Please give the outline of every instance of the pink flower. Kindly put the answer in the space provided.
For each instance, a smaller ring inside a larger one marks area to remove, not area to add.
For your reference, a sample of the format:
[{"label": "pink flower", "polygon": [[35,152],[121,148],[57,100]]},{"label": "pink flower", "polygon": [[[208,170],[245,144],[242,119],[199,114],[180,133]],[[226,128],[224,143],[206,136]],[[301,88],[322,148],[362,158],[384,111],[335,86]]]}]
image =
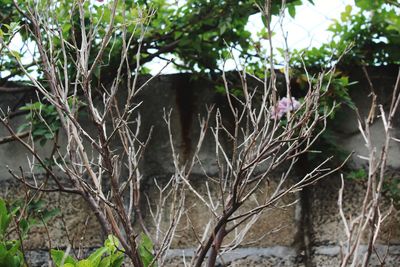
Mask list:
[{"label": "pink flower", "polygon": [[273,107],[272,106],[271,115],[272,119],[276,119],[274,118],[280,119],[288,112],[297,110],[300,106],[300,102],[298,101],[293,97],[290,99],[286,97],[284,97],[278,102],[277,106]]}]

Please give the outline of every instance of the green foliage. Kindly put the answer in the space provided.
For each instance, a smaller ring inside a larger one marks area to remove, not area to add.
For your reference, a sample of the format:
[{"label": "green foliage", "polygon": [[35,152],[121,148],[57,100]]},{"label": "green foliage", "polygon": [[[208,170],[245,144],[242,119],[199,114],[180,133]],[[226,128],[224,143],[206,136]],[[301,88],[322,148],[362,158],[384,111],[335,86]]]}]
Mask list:
[{"label": "green foliage", "polygon": [[[394,174],[395,175],[385,175],[384,180],[383,186],[383,190],[382,191],[384,195],[393,200],[393,203],[396,208],[400,208],[400,180],[398,175]],[[347,172],[345,178],[351,180],[351,181],[362,182],[368,179],[368,174],[367,170],[363,169],[357,169],[355,170],[351,170]]]},{"label": "green foliage", "polygon": [[6,204],[4,200],[0,198],[0,237],[2,240],[7,232],[8,227],[12,218],[12,214],[9,213],[7,209]]},{"label": "green foliage", "polygon": [[22,252],[20,248],[20,241],[16,240],[11,240],[7,239],[10,223],[17,210],[9,211],[7,207],[6,202],[0,197],[0,266],[15,267],[19,267],[24,266],[24,258]]},{"label": "green foliage", "polygon": [[49,140],[54,139],[59,130],[61,126],[60,120],[56,108],[52,105],[43,103],[39,101],[38,102],[30,103],[26,104],[19,109],[25,111],[30,111],[26,117],[27,123],[21,124],[18,129],[19,132],[29,129],[34,141],[39,141],[40,145],[44,145]]},{"label": "green foliage", "polygon": [[398,48],[400,44],[400,19],[399,8],[395,5],[382,0],[375,1],[365,0],[357,0],[355,2],[358,9],[354,9],[350,6],[346,6],[344,10],[341,14],[341,20],[335,20],[328,30],[333,33],[333,39],[330,43],[325,44],[318,48],[295,50],[293,62],[301,65],[300,56],[304,61],[307,66],[312,66],[320,68],[328,66],[333,62],[337,61],[346,50],[347,54],[342,60],[341,65],[352,66],[353,64],[360,65],[368,65],[375,66],[400,63],[400,52]]},{"label": "green foliage", "polygon": [[[122,44],[122,29],[126,28],[127,38],[140,39],[141,32],[137,28],[137,23],[142,22],[147,25],[147,30],[142,40],[141,57],[141,65],[158,57],[163,58],[169,54],[183,62],[176,67],[186,70],[215,72],[218,68],[218,61],[228,50],[227,46],[234,47],[244,55],[248,53],[253,49],[249,31],[245,29],[250,15],[260,12],[255,3],[263,5],[263,1],[245,0],[240,1],[232,0],[194,0],[180,1],[179,5],[173,1],[157,0],[148,1],[144,0],[136,1],[128,0],[119,2],[116,12],[115,23],[115,30],[113,43],[106,48],[101,66],[96,70],[94,80],[107,80],[114,77],[118,68]],[[44,19],[61,31],[62,36],[71,44],[76,42],[79,48],[81,41],[81,33],[82,27],[79,18],[79,12],[73,0],[64,0],[57,4],[43,0],[33,1],[18,0],[21,9],[25,11],[37,6]],[[98,3],[94,1],[85,1],[84,5],[85,13],[85,28],[88,32],[91,25],[96,25],[96,31],[92,39],[95,40],[89,56],[89,64],[93,63],[94,58],[98,51],[100,41],[104,37],[110,21],[113,1]],[[6,25],[13,23],[15,29],[20,28],[19,32],[23,40],[28,43],[35,40],[27,29],[31,26],[29,21],[13,8],[11,0],[0,0],[0,18],[4,20],[1,28],[4,33],[10,32]],[[50,35],[43,30],[41,43],[47,48],[51,46],[56,48],[61,46],[58,35]],[[15,57],[3,57],[0,63],[0,71],[19,69],[15,63]],[[287,7],[291,16],[295,15],[296,7],[306,0],[287,0]],[[281,7],[281,2],[272,0],[272,14],[279,14]],[[67,54],[75,59],[79,50],[67,47]],[[134,41],[128,53],[134,55],[139,47]],[[72,65],[68,72],[71,77],[75,75],[75,66]],[[14,54],[21,58],[28,51],[24,50]],[[59,64],[63,64],[63,57],[58,57]],[[132,62],[131,70],[136,63]]]},{"label": "green foliage", "polygon": [[[230,87],[229,90],[230,94],[231,94],[237,97],[242,97],[244,96],[243,91],[243,89],[235,87]],[[224,86],[220,85],[216,85],[215,87],[215,91],[220,94],[225,95],[226,93],[226,88]]]},{"label": "green foliage", "polygon": [[348,76],[343,75],[343,73],[339,71],[335,71],[334,73],[329,73],[325,74],[322,78],[314,76],[307,76],[307,74],[300,70],[293,70],[293,76],[295,77],[296,83],[301,91],[306,93],[311,83],[311,86],[320,86],[322,95],[321,100],[321,114],[327,110],[333,110],[330,118],[333,119],[338,108],[342,105],[346,105],[354,110],[355,106],[349,94],[349,88],[357,82],[350,82]]},{"label": "green foliage", "polygon": [[[153,251],[153,244],[149,237],[146,235],[142,233],[141,235],[141,239],[139,245],[139,251],[140,257],[142,261],[144,267],[148,267],[153,262],[154,258]],[[156,264],[152,264],[151,266],[155,267],[157,266]]]},{"label": "green foliage", "polygon": [[[29,111],[25,118],[27,122],[20,125],[17,132],[21,132],[25,130],[29,130],[33,138],[33,140],[39,142],[40,145],[45,145],[47,141],[52,140],[56,137],[61,126],[60,118],[55,106],[41,101],[37,101],[32,103],[28,103],[18,109],[22,111]],[[69,97],[68,100],[68,104],[71,110],[78,111],[80,107],[86,105],[77,98]]]},{"label": "green foliage", "polygon": [[13,240],[9,241],[1,241],[0,244],[0,266],[14,267],[18,267],[25,266],[24,261],[23,255],[20,249],[20,245],[19,241]]},{"label": "green foliage", "polygon": [[[21,241],[26,238],[30,229],[35,226],[41,226],[59,213],[59,209],[52,209],[50,210],[45,208],[46,203],[42,200],[34,200],[26,205],[22,200],[18,200],[8,205],[1,197],[0,199],[0,266],[11,267],[19,267],[26,266],[21,248]],[[17,231],[19,236],[19,240],[10,239],[9,237],[12,231]],[[10,225],[13,220],[18,228],[11,229]]]},{"label": "green foliage", "polygon": [[106,239],[103,247],[101,247],[88,256],[86,259],[79,260],[75,259],[69,255],[65,254],[65,252],[61,250],[51,250],[51,257],[56,267],[118,267],[122,265],[124,258],[123,252],[119,246],[119,242],[117,238],[109,234],[107,241]]},{"label": "green foliage", "polygon": [[383,187],[383,191],[388,197],[392,199],[394,204],[397,207],[395,208],[400,208],[400,177],[396,175],[392,176],[389,176],[385,177],[385,181]]},{"label": "green foliage", "polygon": [[[293,18],[295,17],[296,13],[296,6],[300,6],[302,3],[302,1],[301,0],[298,0],[291,2],[286,5],[286,6],[288,10],[289,15]],[[312,2],[311,0],[310,2]]]},{"label": "green foliage", "polygon": [[65,254],[64,251],[51,249],[51,255],[53,262],[57,267],[62,266],[67,266],[71,264],[73,266],[75,266],[77,261],[73,258],[70,256]]},{"label": "green foliage", "polygon": [[[30,228],[38,226],[43,226],[51,219],[59,215],[61,211],[57,208],[50,209],[46,207],[47,203],[42,199],[34,199],[27,204],[25,212],[25,216],[23,216],[19,222],[19,224],[21,231],[22,237],[26,237]],[[23,200],[18,200],[13,203],[11,203],[11,207],[16,211],[16,215],[20,216],[20,209],[23,205]]]},{"label": "green foliage", "polygon": [[[9,51],[5,51],[1,44],[0,47],[0,52],[2,52],[0,59],[0,73],[4,71],[10,71],[16,75],[22,75],[23,73],[19,66],[18,61],[21,59],[22,55],[20,51],[13,50]],[[1,19],[2,23],[0,25],[0,38],[6,43],[10,43],[12,38],[20,31],[20,26],[18,22],[5,20]],[[7,75],[4,79],[0,76],[0,84],[7,81]],[[9,4],[5,4],[5,9],[8,9]],[[0,11],[0,19],[1,17],[1,9]],[[2,8],[3,10],[3,5]]]},{"label": "green foliage", "polygon": [[368,174],[365,169],[355,169],[357,170],[352,170],[350,171],[346,174],[346,178],[354,181],[365,180],[368,176]]},{"label": "green foliage", "polygon": [[[115,76],[122,47],[122,29],[126,26],[128,37],[138,40],[141,32],[135,28],[137,22],[141,21],[148,25],[147,30],[142,40],[143,44],[141,51],[141,64],[151,61],[156,58],[163,58],[168,54],[180,59],[183,63],[176,67],[186,70],[207,71],[213,72],[218,70],[218,60],[225,57],[230,46],[240,52],[243,58],[253,58],[252,52],[259,52],[260,43],[251,39],[250,34],[245,27],[250,16],[259,12],[253,0],[236,1],[228,0],[188,0],[178,5],[172,1],[159,0],[155,1],[133,1],[120,1],[116,11],[115,24],[116,31],[113,45],[106,48],[102,64],[95,72],[94,80],[107,80]],[[346,5],[339,21],[335,21],[329,29],[334,35],[333,41],[317,48],[294,51],[294,58],[301,54],[307,66],[326,66],[337,60],[351,43],[355,46],[344,60],[373,65],[398,63],[400,56],[398,48],[400,37],[400,18],[398,8],[382,0],[377,1],[357,0],[356,4],[359,10]],[[50,23],[58,24],[63,36],[71,43],[81,44],[81,28],[78,11],[72,0],[63,0],[61,5],[53,5],[43,1],[37,1],[37,7],[44,10],[43,17],[50,8],[53,15],[49,17]],[[89,64],[91,64],[99,48],[99,42],[105,34],[110,20],[112,3],[95,3],[85,1],[85,27],[88,32],[90,25],[96,25],[95,41],[90,54]],[[13,8],[10,0],[0,0],[1,7],[0,17],[5,18],[0,30],[0,34],[11,36],[18,30],[26,42],[34,40],[22,25],[30,23]],[[27,51],[14,51],[2,59],[0,71],[5,70],[17,71],[15,60],[23,55]],[[286,7],[290,16],[295,17],[296,8],[305,2],[305,0],[286,1]],[[56,47],[61,45],[58,36],[47,36],[45,31],[42,42],[46,46],[52,45]],[[272,1],[272,14],[279,14],[282,2]],[[17,1],[23,10],[29,9],[32,1]],[[271,38],[264,28],[259,34],[260,38],[265,39]],[[78,50],[67,47],[69,55],[74,59]],[[74,65],[67,72],[72,78],[75,74]],[[138,47],[135,43],[129,50],[134,55]],[[262,63],[258,58],[258,62],[248,61],[261,67]],[[294,59],[292,63],[301,65],[301,61]],[[57,58],[62,65],[63,59]]]}]

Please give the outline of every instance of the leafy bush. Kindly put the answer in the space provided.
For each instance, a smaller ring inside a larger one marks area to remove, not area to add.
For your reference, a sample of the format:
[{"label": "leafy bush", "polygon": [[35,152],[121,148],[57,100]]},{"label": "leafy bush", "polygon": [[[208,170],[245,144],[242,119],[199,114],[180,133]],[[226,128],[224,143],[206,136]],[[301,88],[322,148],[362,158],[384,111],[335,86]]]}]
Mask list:
[{"label": "leafy bush", "polygon": [[71,256],[61,250],[51,250],[51,256],[54,263],[57,267],[117,267],[121,266],[124,259],[123,251],[119,246],[119,242],[117,238],[111,235],[109,235],[107,240],[104,242],[104,246],[99,248],[90,255],[85,259],[79,260],[75,259]]},{"label": "leafy bush", "polygon": [[10,240],[7,238],[8,236],[10,224],[13,218],[17,211],[17,209],[15,209],[10,212],[7,208],[7,206],[4,200],[0,198],[0,266],[15,267],[25,266],[23,254],[21,250],[21,244],[19,240]]},{"label": "leafy bush", "polygon": [[[29,201],[29,203],[25,203],[21,200],[17,200],[11,203],[7,204],[4,199],[0,198],[0,266],[9,267],[14,267],[27,266],[25,262],[23,249],[22,246],[22,241],[27,238],[29,230],[34,226],[42,226],[59,213],[59,209],[45,209],[45,203],[42,199]],[[12,233],[16,233],[19,239],[14,239],[10,238]],[[11,227],[10,225],[14,220],[16,227]]]}]

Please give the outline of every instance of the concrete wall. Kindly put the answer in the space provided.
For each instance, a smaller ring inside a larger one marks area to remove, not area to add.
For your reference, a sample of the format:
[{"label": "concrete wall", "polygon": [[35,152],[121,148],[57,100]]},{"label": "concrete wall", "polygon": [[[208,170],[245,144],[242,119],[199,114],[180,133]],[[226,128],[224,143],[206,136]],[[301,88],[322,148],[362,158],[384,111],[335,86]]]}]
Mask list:
[{"label": "concrete wall", "polygon": [[[250,231],[247,244],[224,256],[224,263],[230,266],[338,266],[340,246],[344,236],[337,206],[337,194],[340,184],[339,175],[333,175],[306,189],[282,200],[286,204],[298,199],[297,203],[285,209],[272,209],[263,213],[255,227]],[[172,126],[175,138],[175,144],[183,157],[189,157],[193,152],[199,130],[197,114],[205,114],[205,104],[216,104],[223,109],[226,105],[223,95],[216,94],[212,84],[204,80],[195,80],[188,74],[160,76],[151,82],[139,97],[138,101],[145,101],[141,110],[142,118],[142,133],[144,138],[153,125],[154,130],[151,142],[146,152],[142,167],[145,178],[144,190],[150,195],[154,194],[154,188],[151,181],[155,178],[162,180],[168,178],[174,171],[166,126],[162,118],[164,110],[172,109]],[[101,231],[93,216],[79,196],[52,193],[43,196],[51,206],[60,207],[63,215],[51,221],[48,226],[51,240],[51,246],[64,248],[68,242],[88,248],[99,246],[102,240]],[[207,223],[209,216],[206,207],[199,203],[194,196],[188,194],[187,201],[188,212],[174,241],[169,260],[169,266],[182,266],[182,255],[190,256],[193,251],[195,237],[187,226],[189,218],[199,230]],[[0,146],[0,195],[9,198],[23,195],[23,187],[12,179],[6,168],[18,169],[20,165],[26,170],[28,153],[19,143],[11,142]],[[343,149],[355,152],[352,164],[354,168],[363,167],[367,164],[356,155],[365,155],[365,148],[361,137],[356,131],[356,118],[350,110],[344,109],[337,117],[335,126],[338,143]],[[400,262],[400,233],[399,212],[395,209],[384,227],[379,249],[384,249],[383,245],[390,244],[386,266],[398,266]],[[26,245],[34,266],[47,265],[46,250],[50,245],[45,228],[34,228],[31,233]],[[394,85],[395,73],[385,69],[370,69],[371,76],[382,103],[387,103]],[[358,213],[365,188],[363,182],[346,181],[345,198],[345,212],[354,215]],[[351,92],[362,115],[368,111],[368,83],[360,72],[350,74],[361,83],[351,88]],[[200,156],[209,174],[215,174],[217,170],[213,155],[214,147],[212,138],[208,136]],[[0,96],[0,107],[4,108],[10,104],[14,105],[29,100],[29,96],[21,94],[5,94]],[[400,166],[400,147],[393,142],[389,164],[392,173],[396,173]],[[203,170],[196,168],[192,179],[200,191],[205,191],[202,181]],[[374,140],[382,141],[382,127],[377,119],[372,128]],[[268,191],[268,185],[261,185],[259,196]],[[1,125],[0,136],[8,135],[6,131]],[[52,148],[44,147],[40,153],[44,154]],[[22,121],[16,118],[15,125]],[[281,231],[271,231],[279,227]],[[397,127],[394,136],[398,137]],[[399,115],[395,118],[400,121]],[[151,220],[147,215],[146,220]]]}]

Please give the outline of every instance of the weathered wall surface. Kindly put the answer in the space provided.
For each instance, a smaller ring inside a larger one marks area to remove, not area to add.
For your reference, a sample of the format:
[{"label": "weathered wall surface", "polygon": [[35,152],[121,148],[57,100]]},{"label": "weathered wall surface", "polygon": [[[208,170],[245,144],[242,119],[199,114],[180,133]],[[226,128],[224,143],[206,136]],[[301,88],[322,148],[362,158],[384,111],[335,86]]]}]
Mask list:
[{"label": "weathered wall surface", "polygon": [[[337,202],[339,189],[342,185],[338,174],[321,181],[317,184],[305,190],[311,202],[309,213],[311,225],[310,234],[312,242],[313,262],[318,266],[338,266],[340,249],[345,239],[345,232],[339,215]],[[349,152],[354,151],[350,165],[355,169],[367,167],[367,161],[359,156],[369,156],[362,135],[358,132],[357,115],[352,109],[344,107],[335,119],[333,128],[336,134],[336,142],[340,148]],[[386,244],[390,244],[385,266],[400,266],[400,214],[396,207],[382,228],[382,232],[377,249],[380,255],[385,255]],[[367,70],[378,98],[377,103],[383,105],[384,111],[388,111],[396,79],[398,68],[371,68]],[[366,118],[369,114],[371,103],[371,97],[369,97],[371,90],[369,82],[361,69],[356,69],[349,73],[353,80],[359,81],[350,90],[350,95],[358,108],[361,118]],[[360,214],[363,199],[366,189],[363,181],[355,181],[345,180],[345,186],[343,203],[345,215],[354,217]],[[392,142],[390,147],[388,163],[388,172],[398,178],[400,167],[400,143]],[[371,127],[371,137],[379,152],[384,140],[384,132],[381,120],[377,117]],[[400,133],[400,112],[398,111],[395,118],[395,127],[393,131],[393,137],[398,138]],[[386,206],[382,211],[387,211],[389,207],[389,199],[386,199]],[[381,266],[375,257],[372,266]]]},{"label": "weathered wall surface", "polygon": [[[247,244],[224,256],[224,264],[231,266],[338,266],[341,242],[345,239],[342,224],[338,213],[337,198],[340,182],[339,175],[333,175],[306,189],[283,200],[284,204],[299,199],[297,203],[285,209],[272,209],[262,214],[256,226],[251,229]],[[206,105],[215,103],[223,109],[225,104],[223,96],[215,93],[212,84],[202,80],[194,81],[188,74],[160,76],[149,84],[137,100],[144,103],[141,108],[143,138],[154,127],[152,138],[144,158],[142,171],[147,181],[142,188],[150,195],[155,194],[151,181],[155,178],[161,180],[166,179],[174,172],[167,128],[163,120],[164,110],[172,110],[172,127],[175,138],[175,145],[183,157],[188,157],[193,153],[199,132],[198,114],[205,115]],[[100,245],[102,238],[100,228],[84,202],[77,196],[52,193],[44,196],[52,206],[61,207],[62,215],[51,221],[48,226],[51,246],[64,248],[71,241],[76,247],[80,244],[87,248],[92,248]],[[196,228],[202,229],[206,224],[210,215],[205,207],[192,195],[188,195],[187,202],[188,212],[174,241],[169,260],[169,266],[183,266],[182,255],[189,257],[193,252],[195,237],[188,229],[188,221],[192,222]],[[0,195],[9,198],[23,195],[23,187],[11,178],[7,168],[17,170],[21,166],[26,170],[28,153],[17,141],[0,145]],[[349,110],[345,110],[336,117],[340,123],[335,127],[338,143],[343,149],[354,152],[353,167],[360,168],[367,164],[356,155],[365,155],[365,148],[361,137],[357,132],[356,116]],[[390,244],[388,257],[385,266],[400,266],[400,216],[398,211],[394,210],[384,229],[379,249],[383,251],[385,244]],[[26,245],[31,259],[35,266],[47,266],[46,251],[50,244],[45,228],[34,228]],[[385,70],[369,70],[381,103],[387,103],[394,84],[395,74]],[[365,188],[362,182],[346,181],[346,187],[344,196],[345,212],[354,215],[358,213]],[[359,107],[362,115],[368,113],[368,99],[369,85],[361,72],[352,75],[359,78],[360,83],[351,89],[356,103]],[[214,157],[215,146],[212,139],[209,135],[205,141],[200,156],[210,176],[218,171]],[[30,98],[21,94],[15,95],[5,94],[0,97],[0,107],[4,108],[11,103],[15,105],[21,100],[26,101]],[[394,143],[391,149],[390,168],[395,173],[400,167],[400,146]],[[204,185],[201,181],[204,172],[199,168],[194,170],[194,182],[201,192],[205,192]],[[377,119],[372,128],[374,139],[379,142],[382,138],[382,127]],[[268,191],[267,185],[261,185],[259,196]],[[0,137],[9,133],[0,125]],[[49,152],[50,147],[44,147],[41,153]],[[395,138],[399,134],[396,127]],[[146,219],[150,223],[151,219],[147,215]],[[395,118],[400,122],[400,115]],[[15,125],[19,122],[17,117]]]}]

